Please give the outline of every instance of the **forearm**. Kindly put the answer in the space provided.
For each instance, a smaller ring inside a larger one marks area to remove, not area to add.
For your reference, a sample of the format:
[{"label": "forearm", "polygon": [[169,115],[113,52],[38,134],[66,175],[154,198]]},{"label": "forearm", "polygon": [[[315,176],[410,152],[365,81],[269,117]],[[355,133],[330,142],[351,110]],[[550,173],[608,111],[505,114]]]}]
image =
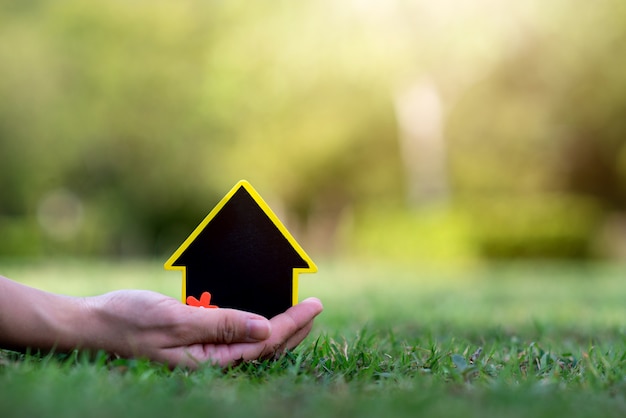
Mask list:
[{"label": "forearm", "polygon": [[0,348],[22,349],[29,348],[64,351],[83,345],[81,327],[85,327],[88,320],[85,316],[87,312],[83,299],[58,295],[46,292],[23,285],[0,276]]}]

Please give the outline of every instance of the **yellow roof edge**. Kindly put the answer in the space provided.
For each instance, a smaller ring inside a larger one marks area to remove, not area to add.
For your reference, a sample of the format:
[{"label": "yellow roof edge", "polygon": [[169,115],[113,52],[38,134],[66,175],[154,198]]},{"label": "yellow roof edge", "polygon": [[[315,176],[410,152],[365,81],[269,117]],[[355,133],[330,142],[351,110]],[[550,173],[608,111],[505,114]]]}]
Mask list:
[{"label": "yellow roof edge", "polygon": [[210,222],[222,209],[237,191],[242,187],[246,190],[272,222],[293,247],[300,257],[302,257],[309,266],[308,268],[297,268],[296,273],[314,273],[318,271],[317,266],[291,234],[273,211],[260,195],[248,181],[242,179],[227,193],[186,239],[168,259],[164,264],[165,270],[180,270],[185,268],[173,265],[174,263]]}]

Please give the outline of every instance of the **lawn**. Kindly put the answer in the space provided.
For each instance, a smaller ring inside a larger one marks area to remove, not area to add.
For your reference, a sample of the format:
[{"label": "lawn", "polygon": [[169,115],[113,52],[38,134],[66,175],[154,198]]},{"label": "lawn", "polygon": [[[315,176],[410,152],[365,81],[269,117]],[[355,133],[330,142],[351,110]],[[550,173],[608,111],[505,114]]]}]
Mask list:
[{"label": "lawn", "polygon": [[[0,417],[36,416],[91,417],[146,416],[234,416],[249,417],[388,416],[541,417],[626,416],[626,284],[623,265],[548,263],[516,263],[496,265],[406,266],[361,263],[320,263],[320,273],[300,276],[300,297],[318,296],[326,306],[311,335],[299,348],[278,361],[246,364],[225,371],[209,367],[197,371],[171,370],[142,360],[113,360],[101,353],[90,357],[78,352],[68,356],[19,355],[4,351],[0,356]],[[0,274],[44,289],[76,295],[88,295],[121,288],[147,288],[179,297],[180,275],[162,270],[161,262],[113,263],[98,262],[0,263]]]}]

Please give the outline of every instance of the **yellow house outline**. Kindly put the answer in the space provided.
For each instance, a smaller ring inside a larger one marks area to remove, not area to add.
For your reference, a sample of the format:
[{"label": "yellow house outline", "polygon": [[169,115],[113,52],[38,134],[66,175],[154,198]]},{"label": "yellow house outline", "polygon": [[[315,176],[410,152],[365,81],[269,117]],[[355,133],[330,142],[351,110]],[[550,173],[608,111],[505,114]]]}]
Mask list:
[{"label": "yellow house outline", "polygon": [[185,240],[164,264],[165,270],[178,270],[182,272],[182,302],[186,304],[186,266],[173,266],[176,261],[220,211],[238,190],[242,187],[246,190],[258,205],[287,240],[298,254],[309,266],[305,268],[293,268],[292,279],[292,305],[298,304],[298,275],[301,273],[313,273],[317,272],[317,267],[310,257],[306,253],[269,206],[247,180],[241,180],[231,189]]}]

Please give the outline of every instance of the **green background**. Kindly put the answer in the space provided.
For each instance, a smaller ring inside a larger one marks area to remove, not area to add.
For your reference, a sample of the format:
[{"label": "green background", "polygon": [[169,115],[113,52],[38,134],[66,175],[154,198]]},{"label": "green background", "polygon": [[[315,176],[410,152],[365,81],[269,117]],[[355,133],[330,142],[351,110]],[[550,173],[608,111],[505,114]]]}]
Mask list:
[{"label": "green background", "polygon": [[336,2],[328,0],[281,1],[260,3],[211,1],[55,1],[4,2],[0,7],[0,257],[167,257],[239,179],[249,179],[314,259],[381,259],[399,262],[528,258],[619,259],[624,257],[626,186],[626,56],[621,51],[626,35],[626,6],[617,0],[502,3],[488,0],[446,1],[409,0]]}]

